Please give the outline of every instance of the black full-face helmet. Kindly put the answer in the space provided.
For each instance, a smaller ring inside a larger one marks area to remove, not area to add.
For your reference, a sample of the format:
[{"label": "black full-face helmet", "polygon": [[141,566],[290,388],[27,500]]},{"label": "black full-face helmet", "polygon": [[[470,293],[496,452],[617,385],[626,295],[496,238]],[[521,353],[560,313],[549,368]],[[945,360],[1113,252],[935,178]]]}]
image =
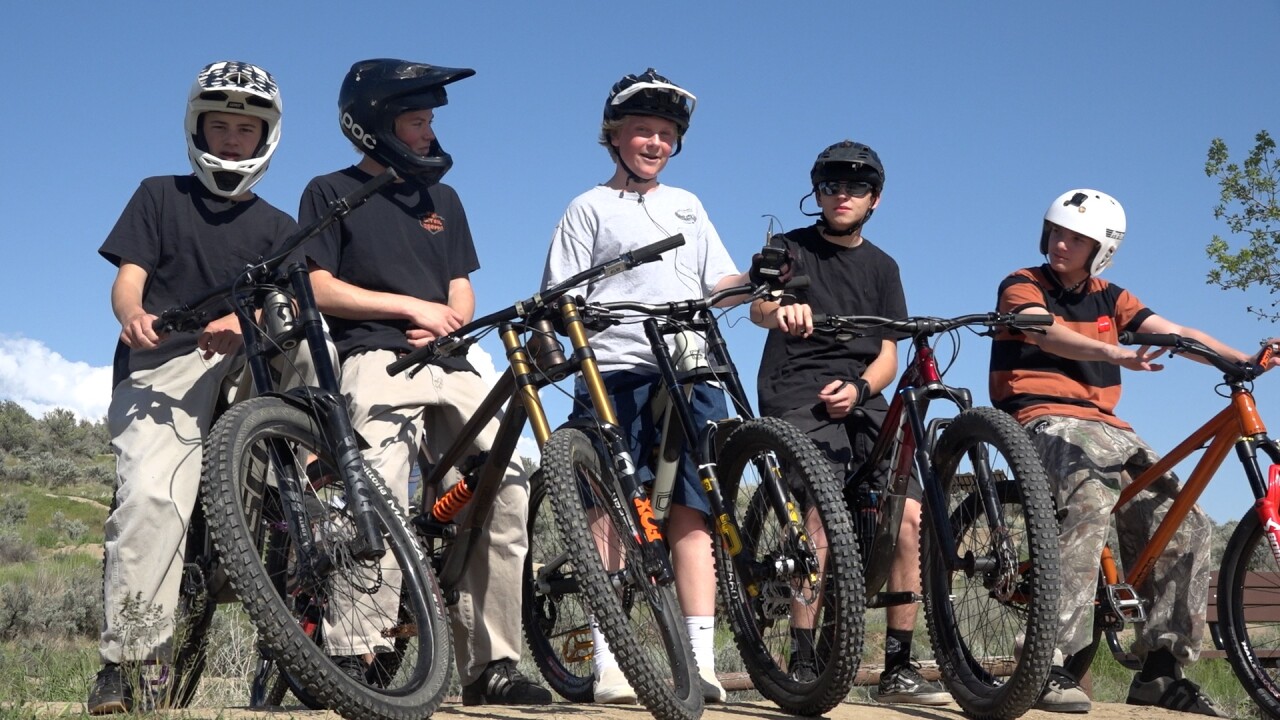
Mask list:
[{"label": "black full-face helmet", "polygon": [[639,75],[628,74],[613,85],[606,100],[603,112],[603,122],[607,124],[629,115],[639,115],[659,117],[672,121],[677,127],[677,146],[672,155],[678,154],[682,144],[682,139],[689,127],[696,101],[695,96],[656,72],[652,67]]},{"label": "black full-face helmet", "polygon": [[474,69],[443,67],[395,59],[371,59],[354,63],[342,84],[338,102],[342,132],[357,148],[382,165],[393,168],[404,179],[426,186],[436,184],[452,166],[452,159],[434,140],[428,155],[418,155],[395,136],[395,120],[403,112],[436,108],[447,104],[445,85],[475,75]]},{"label": "black full-face helmet", "polygon": [[811,170],[811,184],[815,188],[822,182],[830,180],[862,180],[872,184],[876,196],[880,195],[884,185],[884,169],[879,157],[875,151],[866,145],[849,140],[845,140],[827,147],[819,154]]}]

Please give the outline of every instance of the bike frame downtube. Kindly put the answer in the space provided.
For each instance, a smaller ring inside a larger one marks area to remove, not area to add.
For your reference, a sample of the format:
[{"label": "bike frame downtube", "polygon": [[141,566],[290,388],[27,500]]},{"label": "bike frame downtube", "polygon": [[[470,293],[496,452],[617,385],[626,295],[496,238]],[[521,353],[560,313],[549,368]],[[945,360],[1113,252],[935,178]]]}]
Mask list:
[{"label": "bike frame downtube", "polygon": [[1233,388],[1232,403],[1203,425],[1173,450],[1143,472],[1122,491],[1112,512],[1114,513],[1193,453],[1208,444],[1162,521],[1127,574],[1126,581],[1135,588],[1140,587],[1150,576],[1157,561],[1181,524],[1225,460],[1232,447],[1236,446],[1256,496],[1260,501],[1266,494],[1264,482],[1258,475],[1255,459],[1248,446],[1252,445],[1250,437],[1254,435],[1265,437],[1265,431],[1251,394],[1239,387]]}]

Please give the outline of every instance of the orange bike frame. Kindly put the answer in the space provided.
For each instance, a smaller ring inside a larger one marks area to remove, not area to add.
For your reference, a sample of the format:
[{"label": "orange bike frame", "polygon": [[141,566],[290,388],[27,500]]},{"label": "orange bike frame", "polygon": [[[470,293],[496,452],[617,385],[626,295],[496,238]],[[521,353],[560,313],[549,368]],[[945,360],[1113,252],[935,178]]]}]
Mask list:
[{"label": "orange bike frame", "polygon": [[[1194,452],[1208,444],[1184,486],[1177,494],[1173,504],[1126,577],[1126,583],[1135,588],[1140,587],[1149,577],[1159,556],[1223,462],[1234,444],[1242,439],[1265,434],[1266,430],[1251,391],[1236,386],[1232,391],[1230,404],[1186,439],[1167,455],[1142,473],[1122,491],[1112,513],[1116,511]],[[1114,563],[1103,563],[1107,584],[1114,584],[1119,581]]]}]

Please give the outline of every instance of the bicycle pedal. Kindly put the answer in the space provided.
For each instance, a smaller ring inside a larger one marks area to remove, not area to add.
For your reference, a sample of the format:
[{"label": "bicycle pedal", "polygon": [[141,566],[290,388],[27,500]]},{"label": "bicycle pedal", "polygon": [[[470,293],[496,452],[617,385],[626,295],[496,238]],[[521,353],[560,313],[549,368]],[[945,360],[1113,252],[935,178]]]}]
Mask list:
[{"label": "bicycle pedal", "polygon": [[1144,602],[1132,586],[1125,583],[1118,583],[1106,586],[1105,591],[1104,605],[1102,610],[1105,621],[1110,625],[1141,623],[1147,621],[1147,614]]}]

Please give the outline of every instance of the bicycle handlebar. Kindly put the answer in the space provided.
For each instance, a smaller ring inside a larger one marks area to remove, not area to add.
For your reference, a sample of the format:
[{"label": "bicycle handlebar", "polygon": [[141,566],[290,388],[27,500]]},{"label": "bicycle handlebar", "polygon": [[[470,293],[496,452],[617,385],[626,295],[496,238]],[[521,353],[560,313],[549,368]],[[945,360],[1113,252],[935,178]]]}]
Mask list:
[{"label": "bicycle handlebar", "polygon": [[1265,372],[1270,361],[1278,349],[1270,344],[1265,344],[1255,356],[1246,362],[1242,362],[1230,360],[1198,340],[1175,334],[1155,333],[1145,333],[1124,331],[1118,334],[1118,340],[1121,344],[1163,347],[1170,348],[1173,353],[1179,352],[1200,357],[1232,379],[1245,381],[1253,379]]},{"label": "bicycle handlebar", "polygon": [[1000,313],[991,312],[946,318],[920,316],[897,319],[872,316],[814,314],[812,320],[815,330],[821,332],[854,332],[876,330],[887,330],[899,334],[903,337],[919,337],[935,335],[965,326],[1006,327],[1020,329],[1029,329],[1053,325],[1054,319],[1052,315],[1040,313]]},{"label": "bicycle handlebar", "polygon": [[240,287],[247,284],[256,284],[268,277],[302,244],[345,216],[365,202],[383,187],[398,178],[394,169],[388,168],[382,173],[373,177],[351,193],[330,202],[324,213],[292,235],[285,241],[276,255],[248,265],[233,279],[195,302],[162,311],[152,325],[154,331],[161,333],[199,329],[206,324],[206,306],[233,293]]},{"label": "bicycle handlebar", "polygon": [[683,234],[676,234],[651,244],[623,254],[614,259],[589,268],[544,291],[511,306],[474,320],[448,335],[440,337],[400,358],[387,366],[388,375],[396,375],[411,367],[422,364],[434,357],[451,354],[475,341],[466,337],[476,330],[528,315],[549,305],[572,290],[592,280],[610,276],[658,259],[662,253],[682,245],[686,242]]},{"label": "bicycle handlebar", "polygon": [[589,327],[593,323],[608,325],[616,324],[618,320],[617,311],[627,311],[650,316],[661,317],[690,318],[697,314],[711,309],[727,298],[737,296],[745,296],[755,299],[775,290],[794,290],[806,288],[810,283],[809,278],[803,275],[792,278],[779,289],[768,283],[757,285],[742,285],[725,288],[705,297],[660,303],[646,303],[630,301],[591,304],[580,308]]}]

